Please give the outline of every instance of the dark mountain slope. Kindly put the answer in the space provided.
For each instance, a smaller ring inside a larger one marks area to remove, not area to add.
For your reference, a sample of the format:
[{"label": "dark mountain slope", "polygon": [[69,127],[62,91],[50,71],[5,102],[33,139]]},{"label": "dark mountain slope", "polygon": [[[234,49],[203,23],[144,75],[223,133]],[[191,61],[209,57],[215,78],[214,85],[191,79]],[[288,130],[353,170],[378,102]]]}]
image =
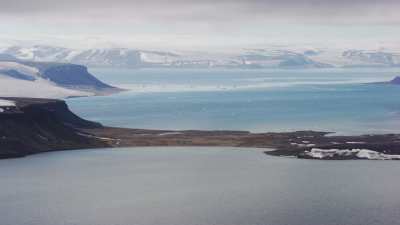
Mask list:
[{"label": "dark mountain slope", "polygon": [[91,148],[100,147],[105,147],[109,146],[107,142],[99,139],[82,134],[77,130],[83,128],[100,128],[100,124],[81,119],[70,111],[64,101],[43,99],[2,98],[16,102],[16,107],[3,107],[3,112],[0,112],[0,158],[17,157],[39,152],[69,149]]},{"label": "dark mountain slope", "polygon": [[22,62],[23,64],[34,67],[38,68],[40,72],[40,76],[53,82],[62,87],[93,92],[97,94],[107,94],[121,91],[123,89],[120,89],[104,83],[89,73],[87,67],[81,65],[73,64],[59,63],[37,62]]}]

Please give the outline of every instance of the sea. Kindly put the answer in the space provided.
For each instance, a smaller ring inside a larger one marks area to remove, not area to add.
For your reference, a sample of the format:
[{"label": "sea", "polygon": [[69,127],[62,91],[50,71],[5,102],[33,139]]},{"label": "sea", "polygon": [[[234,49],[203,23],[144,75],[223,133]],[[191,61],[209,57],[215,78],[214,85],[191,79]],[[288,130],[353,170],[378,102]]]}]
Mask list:
[{"label": "sea", "polygon": [[390,133],[400,132],[400,86],[383,84],[400,74],[400,69],[370,68],[352,69],[341,69],[276,70],[198,69],[91,69],[91,72],[105,82],[130,90],[116,95],[73,99],[68,100],[69,107],[79,115],[91,120],[99,121],[105,125],[134,128],[161,129],[245,130],[255,132],[313,130],[335,132],[339,135]]},{"label": "sea", "polygon": [[[132,148],[80,150],[45,153],[17,159],[0,160],[0,225],[389,225],[400,224],[400,181],[398,177],[400,166],[399,161],[323,161],[269,156],[263,153],[269,149],[217,147],[140,147]],[[92,73],[106,82],[129,90],[116,95],[68,99],[67,102],[73,112],[86,119],[98,121],[108,126],[118,126],[134,128],[165,129],[249,130],[255,132],[309,130],[329,131],[349,135],[377,133],[397,133],[400,128],[400,87],[383,83],[400,74],[400,69],[362,69],[287,70],[171,69],[90,69]]]}]

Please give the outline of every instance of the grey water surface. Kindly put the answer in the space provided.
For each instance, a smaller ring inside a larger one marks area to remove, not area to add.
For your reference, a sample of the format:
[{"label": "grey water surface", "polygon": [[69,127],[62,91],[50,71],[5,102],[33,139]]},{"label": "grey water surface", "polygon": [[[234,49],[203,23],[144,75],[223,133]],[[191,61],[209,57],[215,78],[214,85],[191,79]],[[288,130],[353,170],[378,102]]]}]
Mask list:
[{"label": "grey water surface", "polygon": [[19,159],[0,160],[0,225],[7,225],[200,225],[369,225],[395,225],[400,221],[400,183],[398,176],[400,165],[397,161],[318,161],[266,156],[258,149],[214,148],[199,147],[185,148],[172,148],[137,148],[70,151],[39,154]]}]

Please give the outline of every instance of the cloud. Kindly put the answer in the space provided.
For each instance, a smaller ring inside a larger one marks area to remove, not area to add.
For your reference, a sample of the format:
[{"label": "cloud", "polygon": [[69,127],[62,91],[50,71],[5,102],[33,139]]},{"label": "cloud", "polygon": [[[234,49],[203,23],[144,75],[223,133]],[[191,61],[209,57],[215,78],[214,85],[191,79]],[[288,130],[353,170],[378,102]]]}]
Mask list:
[{"label": "cloud", "polygon": [[380,41],[397,41],[400,33],[400,0],[0,0],[0,38],[5,36],[17,39],[38,40],[43,43],[60,43],[67,42],[72,44],[79,43],[83,46],[88,45],[112,45],[116,43],[122,45],[160,47],[209,48],[239,46],[252,46],[272,42],[283,43],[303,42],[314,43],[318,42],[333,43],[344,41],[354,44],[362,41],[370,43]]},{"label": "cloud", "polygon": [[334,23],[341,24],[364,23],[387,24],[400,23],[400,1],[396,0],[274,0],[175,0],[61,0],[51,0],[0,0],[0,15],[15,16],[33,16],[41,18],[56,18],[60,20],[76,19],[85,20],[114,20],[118,22],[145,20],[150,21],[219,23],[247,21],[281,22],[302,23]]}]

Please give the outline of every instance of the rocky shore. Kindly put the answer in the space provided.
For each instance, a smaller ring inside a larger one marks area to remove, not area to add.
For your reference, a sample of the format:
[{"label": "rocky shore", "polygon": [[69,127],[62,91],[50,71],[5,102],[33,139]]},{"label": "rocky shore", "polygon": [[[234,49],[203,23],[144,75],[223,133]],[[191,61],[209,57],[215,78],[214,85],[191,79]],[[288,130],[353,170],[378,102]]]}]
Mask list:
[{"label": "rocky shore", "polygon": [[146,146],[220,146],[270,148],[275,149],[264,153],[276,156],[286,156],[311,159],[341,160],[346,159],[400,159],[400,134],[352,136],[327,136],[328,132],[305,131],[274,133],[253,133],[245,131],[211,131],[189,130],[182,131],[166,130],[152,130],[105,127],[100,124],[82,119],[71,112],[65,102],[60,100],[44,99],[12,98],[0,98],[4,101],[13,103],[9,105],[0,105],[0,158],[7,158],[20,157],[40,152],[92,148]]}]

